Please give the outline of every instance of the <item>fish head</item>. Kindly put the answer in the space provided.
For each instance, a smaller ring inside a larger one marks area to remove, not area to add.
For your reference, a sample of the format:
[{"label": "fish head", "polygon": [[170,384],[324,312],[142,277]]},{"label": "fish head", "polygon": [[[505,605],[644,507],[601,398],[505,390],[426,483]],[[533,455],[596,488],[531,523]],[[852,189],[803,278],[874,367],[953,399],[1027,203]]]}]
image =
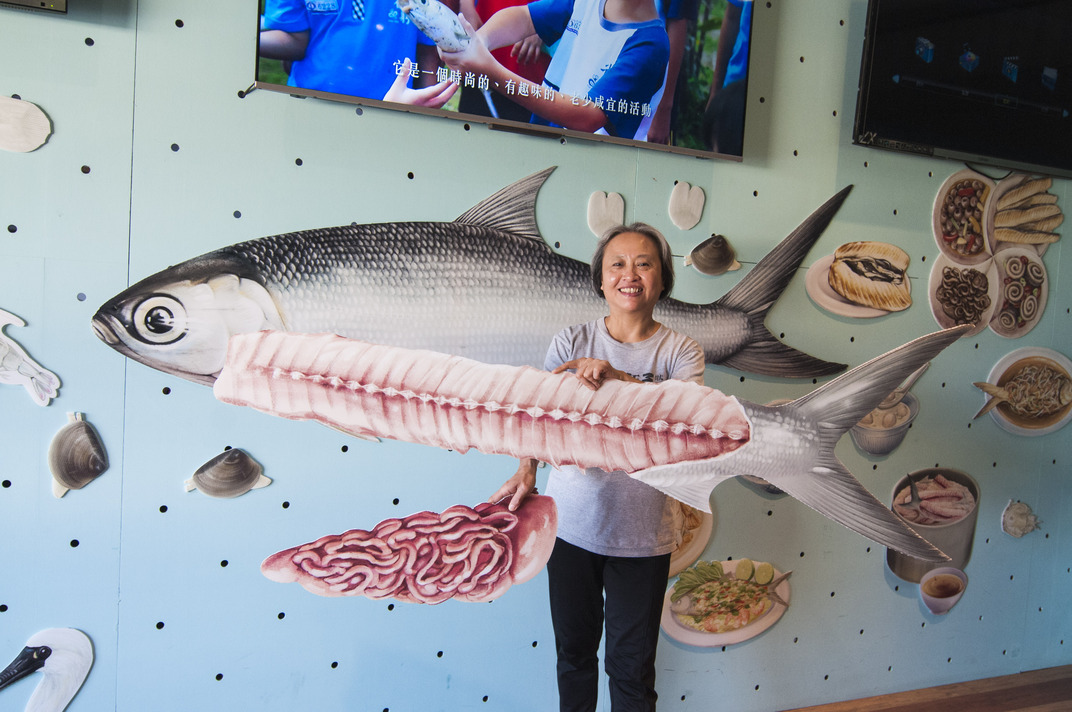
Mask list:
[{"label": "fish head", "polygon": [[161,371],[210,386],[224,365],[229,339],[233,334],[254,332],[266,329],[285,330],[279,308],[256,271],[239,258],[231,255],[210,254],[164,270],[133,285],[102,305],[92,319],[93,330],[101,340],[127,357]]}]

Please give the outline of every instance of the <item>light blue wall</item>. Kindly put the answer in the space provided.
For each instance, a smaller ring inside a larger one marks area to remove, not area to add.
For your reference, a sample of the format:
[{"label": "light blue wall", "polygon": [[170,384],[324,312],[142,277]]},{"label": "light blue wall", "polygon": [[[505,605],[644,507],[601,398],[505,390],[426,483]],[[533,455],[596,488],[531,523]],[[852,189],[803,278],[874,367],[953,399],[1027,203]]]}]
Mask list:
[{"label": "light blue wall", "polygon": [[[324,599],[262,577],[259,561],[277,550],[415,511],[483,501],[514,469],[506,458],[359,441],[309,423],[294,423],[219,404],[209,390],[126,360],[97,341],[88,324],[97,307],[128,284],[177,261],[243,240],[290,230],[359,222],[452,218],[496,189],[549,165],[559,166],[539,195],[540,230],[567,255],[586,259],[594,241],[584,222],[588,195],[597,190],[624,194],[628,216],[662,227],[679,255],[715,230],[731,237],[747,270],[822,202],[849,183],[856,188],[805,264],[856,238],[895,242],[911,253],[913,308],[872,321],[834,317],[816,308],[804,292],[803,268],[767,322],[787,343],[820,357],[857,364],[935,328],[924,290],[937,251],[928,223],[938,186],[959,164],[855,148],[849,141],[866,6],[863,0],[758,2],[744,163],[712,161],[575,140],[562,142],[489,131],[484,126],[256,91],[240,99],[253,77],[256,2],[72,0],[66,17],[0,9],[0,91],[43,106],[56,126],[48,145],[30,154],[0,153],[0,305],[28,322],[6,332],[64,380],[59,399],[39,408],[18,387],[0,386],[0,655],[14,655],[33,632],[58,625],[81,628],[95,641],[96,664],[70,710],[546,710],[554,707],[554,655],[542,575],[489,604],[395,605],[363,599]],[[1051,297],[1039,327],[1013,342],[986,331],[947,349],[916,387],[923,411],[904,444],[887,458],[868,457],[843,438],[837,455],[882,500],[904,472],[940,464],[971,472],[982,491],[969,591],[950,615],[936,618],[921,607],[915,588],[888,573],[884,550],[788,499],[766,499],[734,481],[714,492],[715,529],[704,558],[753,557],[793,570],[791,607],[779,623],[757,639],[725,649],[694,649],[663,637],[659,652],[660,709],[768,711],[1072,663],[1069,459],[1071,429],[1034,439],[1014,436],[973,415],[983,399],[972,385],[1012,348],[1034,344],[1072,354],[1072,264],[1058,243],[1046,255]],[[113,464],[103,478],[54,500],[45,454],[67,411],[82,411],[99,430]],[[265,465],[273,485],[230,501],[183,491],[182,483],[199,465],[228,446],[244,447]],[[708,368],[707,383],[756,402],[802,395],[813,385]],[[708,199],[702,223],[690,232],[675,229],[666,214],[670,189],[681,180],[703,187]],[[726,292],[743,272],[715,278],[681,269],[677,298],[706,303]],[[1000,513],[1011,498],[1027,501],[1045,522],[1042,531],[1015,540],[1000,530]],[[0,693],[0,708],[20,709],[34,682],[24,681]],[[1052,189],[1069,206],[1068,181]]]}]

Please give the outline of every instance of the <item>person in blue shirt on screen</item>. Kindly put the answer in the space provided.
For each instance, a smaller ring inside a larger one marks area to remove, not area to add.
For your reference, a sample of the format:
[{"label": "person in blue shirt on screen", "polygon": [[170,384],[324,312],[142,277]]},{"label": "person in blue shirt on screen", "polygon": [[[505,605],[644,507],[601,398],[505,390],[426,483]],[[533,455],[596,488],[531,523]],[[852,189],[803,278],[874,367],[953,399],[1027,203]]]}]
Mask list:
[{"label": "person in blue shirt on screen", "polygon": [[[434,43],[418,30],[393,0],[266,0],[261,22],[259,52],[261,56],[290,62],[288,86],[379,100],[384,99],[399,76],[405,75],[404,65],[409,58],[416,62],[416,76],[412,86],[428,87],[433,85],[439,60]],[[400,100],[404,96],[396,91],[388,100]]]},{"label": "person in blue shirt on screen", "polygon": [[[670,49],[665,26],[652,0],[536,0],[530,4],[500,9],[475,33],[465,20],[463,24],[476,41],[460,53],[439,52],[445,63],[453,69],[487,76],[491,88],[533,112],[532,123],[633,139],[643,118],[654,110],[652,98],[664,81]],[[548,46],[558,42],[542,85],[537,86],[509,71],[492,57],[490,50],[516,43],[535,31]]]}]

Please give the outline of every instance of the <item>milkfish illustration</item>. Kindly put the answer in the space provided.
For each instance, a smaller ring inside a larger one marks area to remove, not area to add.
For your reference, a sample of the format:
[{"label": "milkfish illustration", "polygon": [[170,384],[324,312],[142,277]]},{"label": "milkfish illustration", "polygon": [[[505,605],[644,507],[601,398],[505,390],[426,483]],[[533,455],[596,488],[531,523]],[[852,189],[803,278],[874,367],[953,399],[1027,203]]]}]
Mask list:
[{"label": "milkfish illustration", "polygon": [[593,392],[568,373],[553,374],[535,368],[488,364],[435,352],[371,344],[327,334],[299,334],[267,331],[232,337],[225,367],[213,388],[217,399],[294,420],[314,420],[359,437],[383,437],[465,452],[471,448],[487,453],[536,458],[554,465],[568,464],[622,471],[695,508],[709,513],[711,492],[718,483],[738,475],[759,475],[818,512],[885,546],[931,562],[949,559],[882,505],[838,460],[833,449],[843,433],[879,404],[897,385],[971,327],[961,326],[923,336],[853,369],[800,398],[780,406],[754,405],[697,383],[670,380],[655,385],[609,381]]},{"label": "milkfish illustration", "polygon": [[[153,368],[210,386],[223,366],[229,336],[266,329],[304,333],[328,332],[375,343],[445,352],[492,363],[540,366],[552,337],[566,324],[586,322],[606,313],[604,301],[593,292],[587,264],[552,251],[539,232],[535,220],[536,193],[553,170],[554,166],[507,186],[451,222],[403,222],[354,225],[289,233],[244,242],[196,257],[139,281],[101,306],[91,322],[99,338],[121,353]],[[849,192],[851,185],[829,200],[751,269],[741,282],[719,300],[702,306],[665,298],[655,310],[655,319],[697,340],[704,349],[707,362],[762,375],[815,378],[841,372],[846,366],[821,360],[783,344],[763,324],[765,317]]]}]

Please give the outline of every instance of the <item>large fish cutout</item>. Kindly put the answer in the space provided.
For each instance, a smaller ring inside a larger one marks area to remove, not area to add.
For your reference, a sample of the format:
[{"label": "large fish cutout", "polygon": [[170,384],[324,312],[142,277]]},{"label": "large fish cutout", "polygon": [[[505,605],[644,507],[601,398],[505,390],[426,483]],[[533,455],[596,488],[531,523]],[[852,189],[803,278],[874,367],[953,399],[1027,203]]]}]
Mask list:
[{"label": "large fish cutout", "polygon": [[[535,198],[553,166],[500,190],[452,222],[402,222],[345,226],[277,235],[236,244],[181,263],[138,282],[102,305],[92,320],[97,336],[122,354],[162,371],[210,386],[223,366],[229,337],[266,329],[311,333],[329,332],[370,342],[456,354],[491,363],[541,366],[550,339],[566,324],[586,322],[605,313],[605,302],[593,292],[586,263],[555,253],[544,241],[535,222]],[[701,305],[666,299],[656,308],[655,319],[698,340],[709,362],[756,374],[812,378],[841,372],[846,366],[818,359],[784,345],[763,324],[765,317],[852,187],[834,196],[756,265],[735,288],[713,304]]]},{"label": "large fish cutout", "polygon": [[971,327],[962,326],[921,337],[857,367],[800,398],[778,407],[745,402],[697,383],[674,381],[651,385],[609,381],[593,392],[569,374],[552,374],[535,368],[488,364],[434,352],[371,344],[327,334],[311,335],[268,331],[232,337],[226,365],[213,388],[218,400],[297,420],[312,419],[360,437],[385,437],[466,452],[471,447],[486,453],[536,458],[547,462],[622,471],[699,510],[710,512],[710,493],[718,483],[738,475],[758,475],[817,511],[882,545],[928,561],[948,560],[877,499],[838,460],[833,449],[845,431],[876,407],[897,385]]}]

